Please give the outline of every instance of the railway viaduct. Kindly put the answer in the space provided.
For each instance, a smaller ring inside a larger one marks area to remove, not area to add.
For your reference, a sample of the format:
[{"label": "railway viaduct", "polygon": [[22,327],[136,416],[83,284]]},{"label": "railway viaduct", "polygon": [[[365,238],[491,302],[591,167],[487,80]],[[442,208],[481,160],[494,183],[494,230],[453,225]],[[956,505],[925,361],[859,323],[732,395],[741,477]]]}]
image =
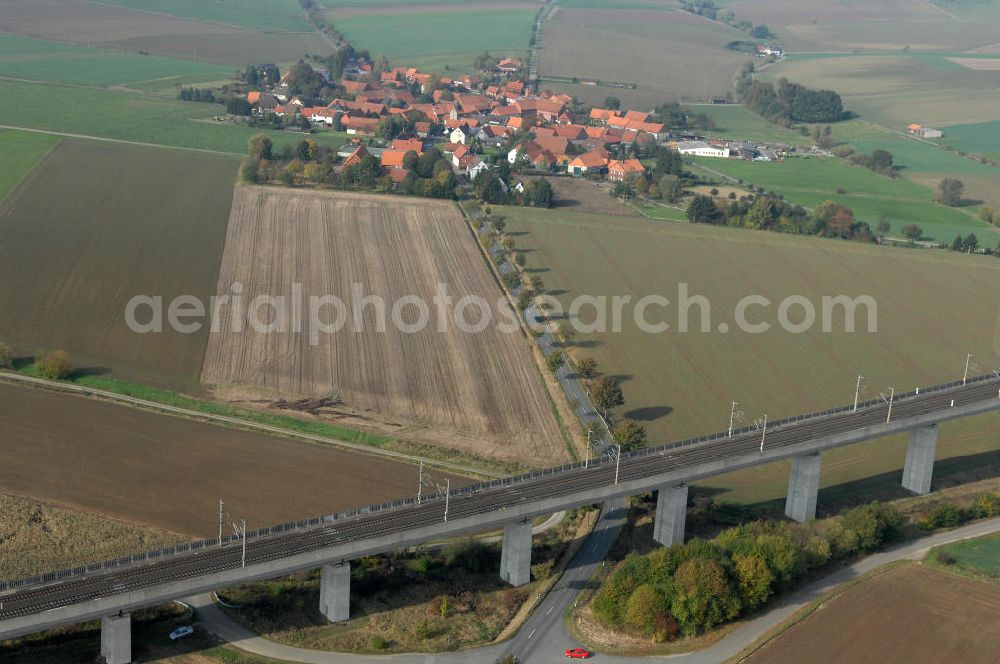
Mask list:
[{"label": "railway viaduct", "polygon": [[125,664],[131,660],[130,611],[241,583],[281,576],[306,569],[321,568],[321,612],[331,621],[345,621],[349,616],[350,560],[439,539],[502,527],[501,577],[516,587],[530,581],[531,518],[564,509],[601,502],[611,498],[658,491],[654,538],[665,545],[683,541],[688,484],[699,479],[787,458],[793,460],[785,508],[787,517],[803,522],[815,517],[822,451],[902,432],[910,432],[901,485],[918,495],[930,492],[939,423],[1000,409],[1000,378],[996,373],[882,399],[768,423],[620,455],[596,459],[474,485],[432,497],[410,498],[250,532],[245,537],[203,541],[18,581],[0,582],[0,640],[64,625],[100,618],[103,656],[109,664]]}]

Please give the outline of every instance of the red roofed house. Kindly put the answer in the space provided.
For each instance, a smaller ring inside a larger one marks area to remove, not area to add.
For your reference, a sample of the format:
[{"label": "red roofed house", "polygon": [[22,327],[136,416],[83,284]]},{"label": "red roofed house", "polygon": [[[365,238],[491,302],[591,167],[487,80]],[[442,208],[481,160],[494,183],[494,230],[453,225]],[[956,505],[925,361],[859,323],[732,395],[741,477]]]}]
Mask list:
[{"label": "red roofed house", "polygon": [[568,164],[568,173],[575,175],[581,175],[587,172],[602,172],[607,168],[608,162],[608,152],[602,148],[598,148],[578,156]]},{"label": "red roofed house", "polygon": [[380,163],[383,168],[394,170],[404,168],[403,162],[407,151],[391,149],[386,149],[382,151]]},{"label": "red roofed house", "polygon": [[509,73],[515,72],[523,66],[523,63],[519,58],[508,57],[500,60],[497,66],[498,71]]},{"label": "red roofed house", "polygon": [[250,91],[247,95],[247,100],[251,105],[255,105],[259,102],[261,93],[258,91]]},{"label": "red roofed house", "polygon": [[347,93],[356,95],[369,89],[368,82],[344,80],[340,83]]},{"label": "red roofed house", "polygon": [[616,111],[610,109],[596,108],[592,108],[589,115],[591,121],[607,124],[610,119],[620,117]]},{"label": "red roofed house", "polygon": [[645,172],[645,168],[639,160],[631,158],[623,161],[612,160],[608,164],[608,179],[614,181],[623,181],[629,174],[641,174]]},{"label": "red roofed house", "polygon": [[423,141],[419,139],[397,139],[391,142],[390,147],[391,150],[399,150],[404,152],[412,150],[418,154],[418,155],[423,153]]},{"label": "red roofed house", "polygon": [[354,152],[345,159],[343,166],[345,169],[358,163],[365,157],[371,155],[363,145],[357,148]]},{"label": "red roofed house", "polygon": [[379,120],[376,118],[369,118],[361,116],[346,116],[342,119],[342,123],[347,133],[353,135],[365,135],[374,136],[377,130]]}]

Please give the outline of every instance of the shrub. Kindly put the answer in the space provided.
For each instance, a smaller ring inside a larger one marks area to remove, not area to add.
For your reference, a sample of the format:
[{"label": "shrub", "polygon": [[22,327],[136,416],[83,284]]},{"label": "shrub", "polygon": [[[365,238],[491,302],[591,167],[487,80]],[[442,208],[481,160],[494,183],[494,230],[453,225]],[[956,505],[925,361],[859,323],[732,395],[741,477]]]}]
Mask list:
[{"label": "shrub", "polygon": [[371,636],[370,643],[370,649],[378,651],[384,650],[388,647],[388,643],[386,639],[380,635],[375,635]]},{"label": "shrub", "polygon": [[652,636],[655,630],[657,617],[665,612],[665,602],[651,585],[643,584],[636,588],[627,601],[624,617],[627,624],[645,636]]},{"label": "shrub", "polygon": [[69,356],[65,351],[59,350],[47,353],[38,361],[36,365],[40,375],[45,378],[52,380],[63,380],[70,377],[74,371],[74,367]]},{"label": "shrub", "polygon": [[922,529],[929,530],[933,530],[941,528],[953,528],[961,525],[968,520],[968,516],[965,511],[953,505],[947,503],[943,503],[934,506],[927,512],[919,524]]},{"label": "shrub", "polygon": [[12,348],[8,345],[0,341],[0,368],[9,368],[12,366],[13,354]]},{"label": "shrub", "polygon": [[496,563],[496,557],[494,549],[487,544],[473,539],[468,539],[451,543],[445,548],[445,556],[448,566],[461,568],[473,573],[482,573],[492,570]]},{"label": "shrub", "polygon": [[752,609],[763,604],[770,595],[774,577],[764,560],[758,556],[736,554],[733,559],[741,597],[745,608]]},{"label": "shrub", "polygon": [[991,518],[1000,515],[1000,495],[992,493],[987,493],[979,496],[975,499],[970,510],[974,518]]},{"label": "shrub", "polygon": [[671,613],[677,620],[682,632],[690,637],[734,618],[739,614],[740,602],[733,588],[725,568],[716,559],[694,558],[680,565],[675,575],[675,592],[671,605]]},{"label": "shrub", "polygon": [[894,539],[901,533],[904,520],[902,515],[894,508],[875,501],[869,505],[860,506],[844,512],[842,516],[842,523],[845,529],[852,531],[857,538],[858,551],[867,552],[877,549],[885,542]]}]

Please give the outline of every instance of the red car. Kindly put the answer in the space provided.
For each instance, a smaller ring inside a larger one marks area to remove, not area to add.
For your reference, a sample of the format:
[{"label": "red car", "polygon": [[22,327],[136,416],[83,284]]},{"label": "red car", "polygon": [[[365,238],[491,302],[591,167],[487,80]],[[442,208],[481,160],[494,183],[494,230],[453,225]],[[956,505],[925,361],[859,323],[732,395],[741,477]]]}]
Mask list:
[{"label": "red car", "polygon": [[590,657],[591,653],[587,650],[583,648],[571,648],[566,650],[564,654],[567,658],[580,659],[586,659]]}]

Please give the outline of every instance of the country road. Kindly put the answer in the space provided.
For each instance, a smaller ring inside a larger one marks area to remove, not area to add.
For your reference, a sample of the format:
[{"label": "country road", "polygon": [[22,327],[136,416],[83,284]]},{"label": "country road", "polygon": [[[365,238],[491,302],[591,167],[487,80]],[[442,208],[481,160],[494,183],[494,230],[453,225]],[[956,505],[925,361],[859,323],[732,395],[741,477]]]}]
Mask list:
[{"label": "country road", "polygon": [[[567,648],[581,645],[569,636],[564,623],[564,614],[604,559],[615,539],[624,520],[625,499],[606,502],[599,522],[555,586],[514,637],[503,643],[456,653],[388,655],[384,656],[329,653],[284,646],[257,636],[236,623],[217,607],[209,594],[185,600],[196,609],[206,629],[246,652],[285,661],[306,664],[491,664],[507,654],[515,654],[520,664],[566,661],[561,652]],[[957,541],[1000,532],[1000,517],[971,524],[958,529],[930,534],[861,559],[783,597],[764,612],[743,623],[720,641],[701,651],[662,657],[636,657],[595,654],[593,661],[614,664],[636,664],[643,661],[658,660],[689,664],[717,664],[738,656],[763,636],[807,605],[842,584],[894,561],[922,559],[930,548]]]}]

